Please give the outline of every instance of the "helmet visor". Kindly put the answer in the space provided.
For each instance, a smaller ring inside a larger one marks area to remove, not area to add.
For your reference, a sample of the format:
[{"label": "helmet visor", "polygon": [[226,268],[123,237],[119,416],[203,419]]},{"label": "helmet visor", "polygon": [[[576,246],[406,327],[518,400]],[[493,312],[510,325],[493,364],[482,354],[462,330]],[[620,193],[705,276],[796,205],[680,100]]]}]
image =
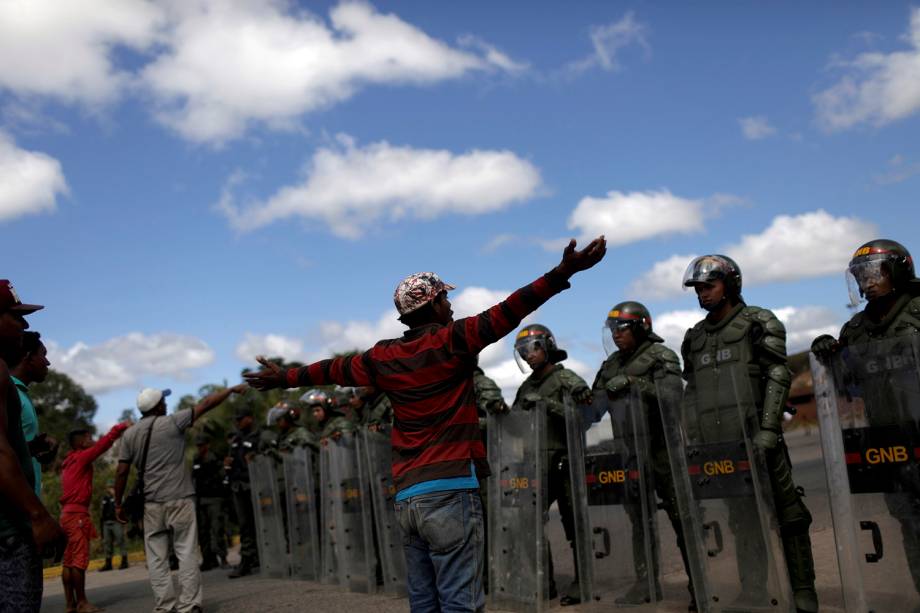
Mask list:
[{"label": "helmet visor", "polygon": [[514,351],[515,360],[522,373],[527,373],[536,369],[548,360],[547,344],[544,339],[537,337],[528,337],[515,342]]},{"label": "helmet visor", "polygon": [[606,321],[602,331],[602,338],[603,346],[607,356],[609,356],[619,350],[614,339],[614,334],[618,331],[632,330],[636,324],[636,320],[630,320],[611,318]]},{"label": "helmet visor", "polygon": [[698,283],[710,283],[715,280],[724,279],[729,271],[730,267],[723,259],[715,256],[703,256],[693,260],[685,272],[682,283],[684,288],[691,287]]},{"label": "helmet visor", "polygon": [[867,290],[890,278],[885,259],[875,259],[873,260],[864,260],[851,265],[848,269],[846,275],[851,306],[857,306],[864,300]]}]

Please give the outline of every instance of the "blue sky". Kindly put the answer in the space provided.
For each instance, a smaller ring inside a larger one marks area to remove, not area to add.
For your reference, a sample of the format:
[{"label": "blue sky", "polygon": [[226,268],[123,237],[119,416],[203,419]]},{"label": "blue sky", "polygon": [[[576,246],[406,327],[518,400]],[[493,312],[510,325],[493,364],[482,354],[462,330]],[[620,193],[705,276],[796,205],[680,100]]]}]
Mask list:
[{"label": "blue sky", "polygon": [[[745,274],[747,302],[776,309],[789,328],[791,349],[802,349],[818,333],[836,330],[848,315],[843,270],[852,251],[864,240],[886,235],[916,250],[920,172],[920,10],[907,3],[715,3],[704,6],[651,2],[517,3],[324,3],[108,0],[0,2],[0,254],[23,299],[48,305],[31,322],[51,344],[54,367],[69,373],[98,397],[100,424],[110,424],[143,385],[168,385],[181,394],[222,378],[232,381],[257,352],[310,360],[401,333],[392,311],[391,292],[403,275],[432,269],[457,286],[455,312],[470,315],[556,264],[562,238],[608,235],[609,257],[536,314],[570,351],[570,366],[590,378],[603,357],[599,333],[608,308],[627,297],[646,301],[669,344],[679,345],[683,330],[701,316],[692,295],[680,290],[680,277],[691,256],[720,250],[737,258]],[[521,378],[506,342],[483,356],[483,363],[510,396]]]}]

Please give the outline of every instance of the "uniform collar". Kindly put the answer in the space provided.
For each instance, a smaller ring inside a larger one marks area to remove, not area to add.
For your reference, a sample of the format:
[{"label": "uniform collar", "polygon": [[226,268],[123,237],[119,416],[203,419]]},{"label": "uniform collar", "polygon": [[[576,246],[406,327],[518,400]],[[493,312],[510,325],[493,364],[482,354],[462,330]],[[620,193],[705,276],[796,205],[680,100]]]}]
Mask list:
[{"label": "uniform collar", "polygon": [[724,319],[716,323],[711,322],[708,317],[704,319],[705,329],[710,332],[716,332],[727,326],[746,306],[743,302],[739,302],[728,314]]},{"label": "uniform collar", "polygon": [[561,364],[556,363],[552,365],[552,367],[547,370],[545,375],[541,377],[537,376],[536,372],[532,372],[528,379],[529,379],[535,382],[542,382],[554,373],[563,368]]}]

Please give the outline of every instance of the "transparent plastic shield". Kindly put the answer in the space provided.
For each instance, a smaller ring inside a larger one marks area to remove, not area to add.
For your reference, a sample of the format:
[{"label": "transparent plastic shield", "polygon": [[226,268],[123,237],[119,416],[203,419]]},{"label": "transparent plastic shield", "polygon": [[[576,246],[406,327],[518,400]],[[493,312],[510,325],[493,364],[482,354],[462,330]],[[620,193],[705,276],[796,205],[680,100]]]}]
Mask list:
[{"label": "transparent plastic shield", "polygon": [[288,577],[290,572],[289,559],[285,537],[284,518],[278,483],[278,478],[274,460],[267,456],[257,454],[249,464],[249,471],[251,494],[253,503],[259,559],[262,574],[271,577]]},{"label": "transparent plastic shield", "polygon": [[577,434],[584,449],[577,450],[578,443],[570,442],[570,459],[574,465],[579,451],[584,473],[593,565],[592,583],[594,598],[612,605],[635,606],[658,602],[660,592],[658,576],[656,526],[653,476],[650,465],[647,429],[638,393],[626,393],[612,401],[606,394],[596,394],[590,417],[578,432],[571,426],[568,431],[570,439]]},{"label": "transparent plastic shield", "polygon": [[548,608],[544,554],[543,521],[545,461],[545,407],[539,405],[532,411],[517,410],[488,416],[488,458],[493,473],[487,482],[489,502],[488,522],[490,563],[489,600],[490,607],[512,611],[542,611]]},{"label": "transparent plastic shield", "polygon": [[657,385],[657,392],[673,475],[696,600],[700,611],[793,611],[792,597],[779,534],[765,457],[751,442],[760,424],[745,366],[742,376],[735,376],[735,369],[728,365],[722,371],[718,389],[702,395],[691,387],[683,394],[677,386]]},{"label": "transparent plastic shield", "polygon": [[[392,477],[391,442],[388,434],[366,430],[361,431],[359,441],[361,456],[361,479],[363,488],[370,493],[378,556],[381,566],[384,590],[388,593],[401,596],[407,593],[406,576],[406,564],[401,530],[397,521],[394,505],[395,493]],[[368,544],[369,551],[373,551],[374,544],[372,540]]]},{"label": "transparent plastic shield", "polygon": [[286,492],[288,531],[291,567],[291,576],[298,579],[317,580],[320,576],[320,550],[317,517],[319,506],[316,498],[317,490],[314,483],[313,464],[313,453],[309,449],[300,447],[282,455]]},{"label": "transparent plastic shield", "polygon": [[544,525],[544,534],[552,549],[546,555],[553,555],[552,565],[547,558],[547,569],[553,568],[560,595],[577,596],[581,602],[589,602],[594,592],[592,585],[592,536],[587,504],[588,500],[584,458],[584,436],[585,414],[593,415],[593,408],[575,404],[570,396],[564,398],[567,445],[568,473],[571,489],[568,495],[571,501],[574,538],[572,543],[568,542],[562,524],[561,517],[551,517],[558,512],[558,505],[550,508],[550,516]]},{"label": "transparent plastic shield", "polygon": [[828,486],[846,609],[850,612],[920,610],[920,434],[918,428],[920,407],[920,337],[912,335],[844,348],[827,367],[811,355],[811,362]]},{"label": "transparent plastic shield", "polygon": [[323,574],[325,581],[337,583],[357,592],[373,592],[376,587],[373,552],[367,550],[367,535],[370,530],[370,508],[367,494],[360,483],[357,445],[355,435],[347,432],[337,440],[327,439],[321,450],[321,492],[323,531]]}]

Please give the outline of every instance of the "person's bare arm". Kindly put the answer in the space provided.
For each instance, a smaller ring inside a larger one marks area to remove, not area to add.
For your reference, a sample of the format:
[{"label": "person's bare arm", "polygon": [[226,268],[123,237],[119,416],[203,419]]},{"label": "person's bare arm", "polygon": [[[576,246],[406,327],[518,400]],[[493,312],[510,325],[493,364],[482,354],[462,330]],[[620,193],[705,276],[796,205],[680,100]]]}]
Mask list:
[{"label": "person's bare arm", "polygon": [[117,466],[114,489],[115,491],[114,495],[116,514],[116,520],[123,524],[127,523],[127,519],[123,517],[122,504],[123,497],[131,467],[130,462],[120,461]]},{"label": "person's bare arm", "polygon": [[6,365],[0,360],[0,493],[5,501],[28,516],[31,523],[33,539],[39,551],[55,541],[64,537],[60,527],[47,511],[28,482],[15,451],[10,443],[8,433],[8,410],[7,401],[12,383]]},{"label": "person's bare arm", "polygon": [[246,393],[250,388],[247,383],[242,383],[235,386],[213,393],[202,399],[194,409],[193,417],[193,421],[195,421],[208,412],[221,404],[232,394],[241,394]]}]

